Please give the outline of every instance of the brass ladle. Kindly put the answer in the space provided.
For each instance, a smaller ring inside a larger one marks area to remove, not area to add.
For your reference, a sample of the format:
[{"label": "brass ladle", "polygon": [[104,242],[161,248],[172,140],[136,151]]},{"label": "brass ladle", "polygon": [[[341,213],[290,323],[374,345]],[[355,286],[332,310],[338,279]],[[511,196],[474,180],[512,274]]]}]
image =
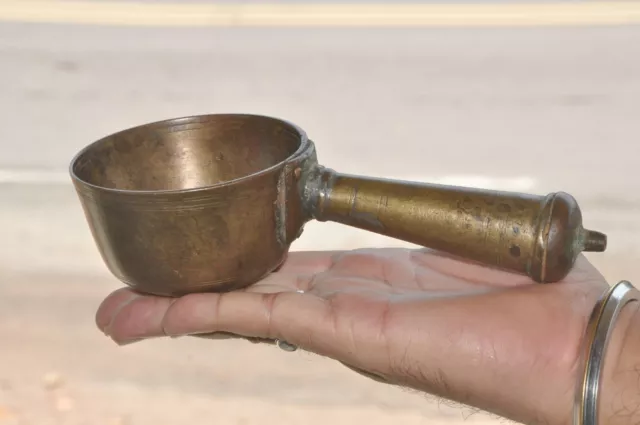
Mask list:
[{"label": "brass ladle", "polygon": [[562,192],[542,196],[346,175],[318,165],[315,148],[302,129],[288,122],[264,116],[237,114],[225,114],[186,117],[147,124],[112,134],[86,147],[72,160],[70,172],[94,238],[108,269],[120,280],[139,291],[156,295],[177,296],[193,292],[224,291],[247,287],[276,269],[284,260],[292,242],[299,237],[306,221],[333,221],[438,250],[489,266],[524,274],[541,283],[555,282],[566,276],[581,251],[605,251],[606,235],[583,228],[580,208],[573,197]]}]

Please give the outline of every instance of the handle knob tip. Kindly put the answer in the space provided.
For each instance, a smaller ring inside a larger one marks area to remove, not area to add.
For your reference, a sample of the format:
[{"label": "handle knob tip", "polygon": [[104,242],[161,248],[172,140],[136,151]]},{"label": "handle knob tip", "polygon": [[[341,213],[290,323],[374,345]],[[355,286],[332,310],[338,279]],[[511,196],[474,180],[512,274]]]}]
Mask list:
[{"label": "handle knob tip", "polygon": [[584,243],[583,252],[605,252],[607,245],[607,236],[601,232],[589,230],[585,229],[584,234]]}]

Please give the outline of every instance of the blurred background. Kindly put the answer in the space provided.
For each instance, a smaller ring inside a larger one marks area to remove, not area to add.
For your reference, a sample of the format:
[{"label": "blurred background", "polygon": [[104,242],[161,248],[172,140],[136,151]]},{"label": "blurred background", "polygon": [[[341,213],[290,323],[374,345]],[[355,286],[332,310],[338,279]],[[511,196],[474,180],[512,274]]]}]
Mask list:
[{"label": "blurred background", "polygon": [[[524,3],[477,0],[465,3],[355,1],[346,6],[334,1],[208,1],[50,1],[0,0],[0,425],[293,424],[420,424],[497,423],[502,421],[414,393],[373,383],[330,361],[306,353],[286,354],[270,346],[190,339],[160,340],[118,347],[96,329],[93,315],[102,298],[121,285],[105,269],[90,235],[66,169],[76,151],[106,134],[150,121],[194,114],[229,112],[259,113],[285,118],[303,127],[316,142],[321,163],[343,172],[531,192],[567,191],[579,199],[586,226],[609,234],[608,252],[589,256],[612,283],[622,278],[639,281],[640,225],[640,170],[636,165],[640,148],[640,2],[531,1]],[[366,246],[403,246],[400,242],[337,225],[311,222],[293,249],[345,249]]]}]

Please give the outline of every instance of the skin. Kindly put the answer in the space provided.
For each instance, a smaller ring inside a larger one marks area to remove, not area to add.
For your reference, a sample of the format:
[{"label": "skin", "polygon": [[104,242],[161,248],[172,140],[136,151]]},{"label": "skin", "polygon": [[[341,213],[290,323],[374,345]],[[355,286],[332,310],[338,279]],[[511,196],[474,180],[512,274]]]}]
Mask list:
[{"label": "skin", "polygon": [[341,252],[293,252],[279,270],[245,290],[220,294],[194,294],[175,299],[138,294],[128,289],[117,290],[104,300],[97,313],[97,326],[120,345],[148,338],[226,332],[242,336],[284,340],[305,350],[329,357],[384,382],[411,388],[481,409],[518,422],[530,424],[570,424],[583,334],[593,306],[608,288],[606,281],[583,256],[579,257],[573,270],[562,282],[545,285],[533,283],[529,278],[464,262],[427,250],[389,249],[367,249]]}]

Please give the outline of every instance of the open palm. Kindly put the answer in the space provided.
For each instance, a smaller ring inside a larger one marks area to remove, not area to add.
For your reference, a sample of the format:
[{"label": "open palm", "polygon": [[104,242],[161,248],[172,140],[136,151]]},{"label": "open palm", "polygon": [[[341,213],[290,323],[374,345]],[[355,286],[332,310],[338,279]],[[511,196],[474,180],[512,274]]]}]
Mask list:
[{"label": "open palm", "polygon": [[201,334],[224,332],[250,337],[284,340],[303,349],[336,359],[351,367],[390,383],[407,386],[481,408],[518,421],[534,423],[570,417],[580,343],[591,309],[608,284],[582,255],[569,276],[562,282],[544,285],[533,283],[529,278],[468,263],[428,250],[390,249],[368,249],[342,252],[294,252],[280,269],[246,290],[219,294],[194,294],[175,299],[138,294],[128,289],[117,290],[103,302],[97,314],[97,325],[119,343],[153,337]]}]

